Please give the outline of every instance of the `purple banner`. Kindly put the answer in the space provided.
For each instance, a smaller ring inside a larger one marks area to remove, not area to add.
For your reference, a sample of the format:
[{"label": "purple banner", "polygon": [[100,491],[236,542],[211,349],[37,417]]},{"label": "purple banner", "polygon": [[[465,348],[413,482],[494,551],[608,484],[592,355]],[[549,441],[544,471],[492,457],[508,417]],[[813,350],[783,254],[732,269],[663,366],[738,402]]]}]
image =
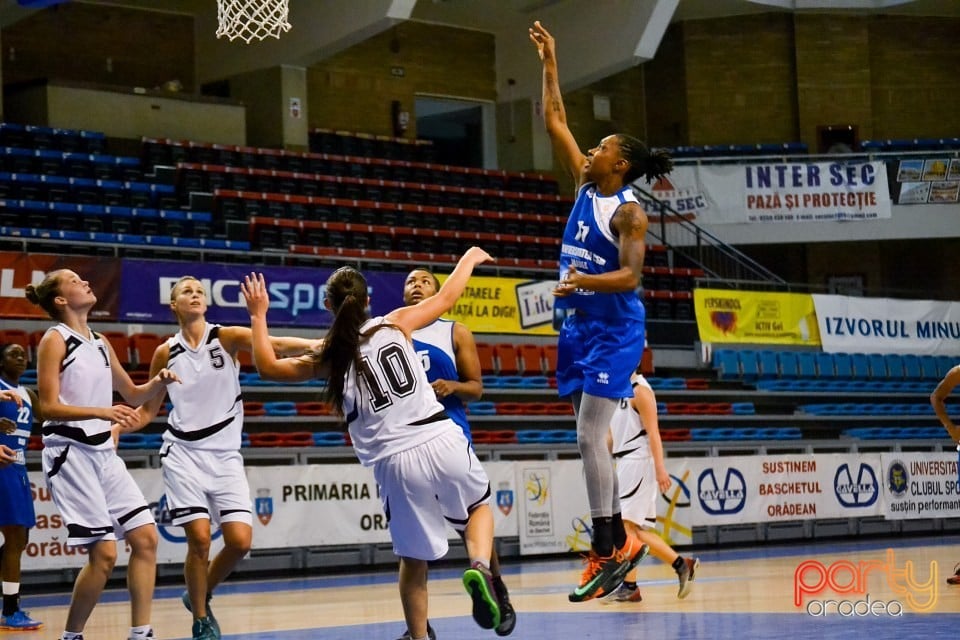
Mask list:
[{"label": "purple banner", "polygon": [[[270,326],[328,328],[333,317],[324,307],[325,283],[333,268],[280,267],[225,264],[148,261],[123,259],[119,316],[120,321],[144,323],[175,323],[169,304],[169,292],[180,276],[189,275],[201,280],[207,293],[208,308],[207,319],[212,322],[229,325],[249,325],[249,319],[239,283],[252,271],[262,272],[266,280],[271,301],[268,317]],[[364,271],[370,290],[372,316],[383,315],[402,305],[402,291],[406,273]]]}]

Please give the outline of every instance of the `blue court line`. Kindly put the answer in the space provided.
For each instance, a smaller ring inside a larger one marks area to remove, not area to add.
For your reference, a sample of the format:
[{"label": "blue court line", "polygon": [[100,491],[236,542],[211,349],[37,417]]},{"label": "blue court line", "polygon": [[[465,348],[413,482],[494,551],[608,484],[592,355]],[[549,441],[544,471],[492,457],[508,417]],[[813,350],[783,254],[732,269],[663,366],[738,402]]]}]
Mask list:
[{"label": "blue court line", "polygon": [[[833,554],[856,551],[861,552],[908,546],[946,546],[959,544],[956,536],[907,537],[860,540],[816,541],[802,544],[780,543],[733,549],[707,549],[699,551],[683,551],[682,555],[696,555],[704,562],[715,562],[798,556],[813,558],[829,553]],[[381,565],[375,568],[364,568],[358,572],[271,579],[233,579],[217,587],[217,595],[244,594],[388,584],[397,582],[397,571]],[[580,566],[579,557],[539,559],[527,555],[521,559],[507,559],[501,569],[504,576],[532,573],[574,570]],[[68,605],[70,592],[51,594],[23,595],[24,608]],[[431,579],[455,579],[460,577],[464,568],[440,562],[429,570]],[[181,585],[157,587],[155,599],[179,598],[185,588]],[[129,598],[126,589],[110,589],[103,593],[100,602],[126,602]],[[960,562],[960,558],[950,558],[947,563]],[[703,581],[723,580],[704,576]],[[657,581],[643,582],[654,586]],[[666,580],[665,584],[673,584],[674,580]],[[645,562],[659,562],[654,559]]]}]

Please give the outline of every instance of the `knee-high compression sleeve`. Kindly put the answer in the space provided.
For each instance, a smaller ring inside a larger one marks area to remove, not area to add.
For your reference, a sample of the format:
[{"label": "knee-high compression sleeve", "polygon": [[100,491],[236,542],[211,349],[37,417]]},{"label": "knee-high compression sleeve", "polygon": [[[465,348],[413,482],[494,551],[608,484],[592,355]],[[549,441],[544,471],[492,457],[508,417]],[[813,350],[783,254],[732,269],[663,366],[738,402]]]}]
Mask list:
[{"label": "knee-high compression sleeve", "polygon": [[592,517],[611,517],[619,503],[616,487],[613,459],[607,445],[607,435],[614,412],[620,402],[616,399],[604,398],[584,393],[575,399],[574,405],[577,410],[577,439],[584,467],[588,499]]}]

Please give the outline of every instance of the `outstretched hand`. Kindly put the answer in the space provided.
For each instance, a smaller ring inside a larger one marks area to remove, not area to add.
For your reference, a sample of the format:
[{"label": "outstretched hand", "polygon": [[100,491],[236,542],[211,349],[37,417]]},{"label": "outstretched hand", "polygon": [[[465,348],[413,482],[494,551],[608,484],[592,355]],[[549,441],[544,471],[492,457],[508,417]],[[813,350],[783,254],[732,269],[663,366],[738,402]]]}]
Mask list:
[{"label": "outstretched hand", "polygon": [[251,317],[265,317],[269,306],[269,298],[263,274],[252,273],[246,276],[241,284],[241,290],[244,296],[248,311]]},{"label": "outstretched hand", "polygon": [[476,246],[472,246],[466,252],[463,257],[472,261],[472,265],[478,265],[485,262],[492,262],[496,260],[484,250]]},{"label": "outstretched hand", "polygon": [[552,292],[555,297],[566,297],[574,293],[579,287],[581,274],[573,265],[569,265],[567,273],[563,277],[558,283]]},{"label": "outstretched hand", "polygon": [[532,42],[537,46],[538,54],[541,60],[555,57],[555,40],[551,34],[545,29],[539,21],[535,21],[533,25],[529,30],[529,36]]}]

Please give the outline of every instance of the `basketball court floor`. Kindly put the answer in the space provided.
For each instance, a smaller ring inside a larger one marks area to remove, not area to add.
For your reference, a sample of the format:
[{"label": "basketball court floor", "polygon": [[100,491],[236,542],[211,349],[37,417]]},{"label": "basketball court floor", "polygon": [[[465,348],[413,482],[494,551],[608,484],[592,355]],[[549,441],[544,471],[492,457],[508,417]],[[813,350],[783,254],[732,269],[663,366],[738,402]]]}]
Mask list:
[{"label": "basketball court floor", "polygon": [[[904,639],[934,637],[954,632],[960,622],[960,587],[945,584],[960,559],[960,539],[917,537],[858,542],[836,541],[704,551],[692,594],[683,601],[676,599],[676,577],[670,568],[651,557],[642,562],[641,577],[642,603],[567,602],[567,594],[579,576],[580,563],[577,558],[511,560],[504,572],[519,619],[512,637],[518,640],[609,638],[779,638],[822,640],[858,637]],[[405,631],[393,568],[372,572],[271,580],[231,581],[219,588],[212,605],[226,639],[395,640]],[[460,569],[447,565],[433,567],[430,578],[431,623],[440,639],[457,640],[498,637],[492,632],[478,628],[470,616],[470,601],[460,585]],[[24,595],[23,607],[46,624],[40,631],[2,633],[2,640],[28,640],[59,637],[69,596],[65,594]],[[85,630],[85,639],[126,638],[129,610],[124,590],[106,592]],[[181,586],[162,586],[157,589],[153,619],[158,638],[190,638],[190,618],[180,603]]]}]

